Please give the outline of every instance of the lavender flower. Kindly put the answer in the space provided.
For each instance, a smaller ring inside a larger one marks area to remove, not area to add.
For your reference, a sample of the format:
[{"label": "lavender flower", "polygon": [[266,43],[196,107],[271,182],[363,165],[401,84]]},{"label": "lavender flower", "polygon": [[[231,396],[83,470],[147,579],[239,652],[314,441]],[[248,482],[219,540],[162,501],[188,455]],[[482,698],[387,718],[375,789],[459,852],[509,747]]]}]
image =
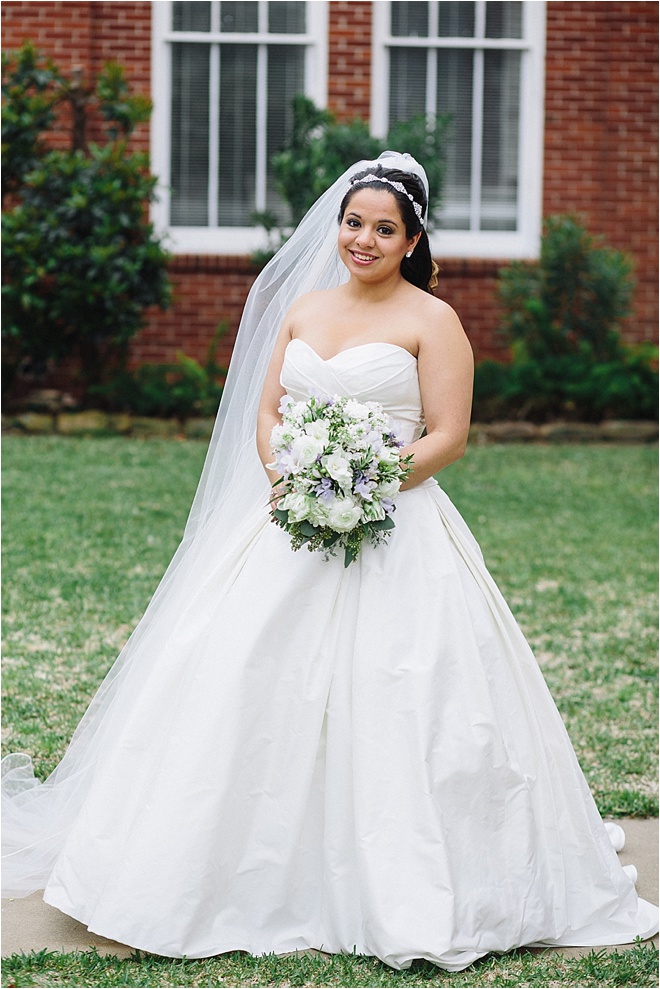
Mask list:
[{"label": "lavender flower", "polygon": [[386,498],[381,499],[381,504],[387,516],[391,516],[394,512],[396,507],[395,503],[392,499]]},{"label": "lavender flower", "polygon": [[356,476],[353,485],[353,492],[360,495],[367,501],[371,501],[373,497],[372,492],[376,486],[376,482],[368,477],[364,472],[360,471]]},{"label": "lavender flower", "polygon": [[336,495],[335,494],[333,482],[331,478],[324,478],[312,489],[319,499],[321,501],[326,503],[334,499]]}]

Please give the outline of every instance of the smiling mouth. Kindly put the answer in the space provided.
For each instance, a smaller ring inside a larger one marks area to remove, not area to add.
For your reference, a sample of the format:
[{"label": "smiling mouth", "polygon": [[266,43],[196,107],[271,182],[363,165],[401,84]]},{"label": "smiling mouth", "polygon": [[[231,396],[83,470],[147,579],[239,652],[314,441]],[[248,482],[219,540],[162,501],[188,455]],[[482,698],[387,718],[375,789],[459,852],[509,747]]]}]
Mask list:
[{"label": "smiling mouth", "polygon": [[364,263],[371,262],[377,260],[376,256],[369,255],[354,251],[349,251],[352,257],[359,262]]}]

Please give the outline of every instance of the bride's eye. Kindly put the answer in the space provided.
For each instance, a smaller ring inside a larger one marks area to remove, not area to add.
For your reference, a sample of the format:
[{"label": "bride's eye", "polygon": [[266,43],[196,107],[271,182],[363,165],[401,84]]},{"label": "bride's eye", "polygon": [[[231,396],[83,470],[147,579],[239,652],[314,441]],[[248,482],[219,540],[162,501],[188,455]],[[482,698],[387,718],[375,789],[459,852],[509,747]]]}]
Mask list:
[{"label": "bride's eye", "polygon": [[380,234],[382,234],[389,235],[393,233],[393,231],[390,227],[386,226],[382,226],[378,228]]},{"label": "bride's eye", "polygon": [[354,228],[358,227],[359,226],[359,222],[357,219],[353,218],[347,218],[346,221],[347,226]]}]

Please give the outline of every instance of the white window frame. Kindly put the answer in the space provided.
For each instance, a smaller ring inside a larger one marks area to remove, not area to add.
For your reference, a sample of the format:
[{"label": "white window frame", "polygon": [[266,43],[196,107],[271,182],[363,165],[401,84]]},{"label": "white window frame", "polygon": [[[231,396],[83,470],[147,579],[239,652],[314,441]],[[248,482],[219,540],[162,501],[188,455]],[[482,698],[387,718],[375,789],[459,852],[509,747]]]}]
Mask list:
[{"label": "white window frame", "polygon": [[[260,45],[303,43],[305,47],[305,92],[320,108],[327,105],[328,44],[328,0],[307,0],[306,34],[302,35],[268,34],[261,22],[258,33],[220,33],[216,24],[210,32],[172,32],[172,0],[156,0],[152,5],[151,83],[154,109],[151,117],[150,134],[151,169],[158,179],[155,201],[151,204],[151,219],[158,234],[164,238],[165,245],[173,254],[216,254],[233,255],[250,253],[264,246],[264,231],[255,227],[190,226],[173,226],[169,224],[170,208],[170,168],[171,42],[188,41],[214,44],[223,43],[246,43]],[[266,135],[266,93],[259,91],[258,98],[259,132]],[[210,182],[217,181],[217,145],[211,139],[209,152],[210,166]],[[219,96],[211,82],[211,119],[216,118]],[[257,154],[265,155],[265,136]],[[265,201],[265,188],[259,188],[258,192]],[[217,195],[217,189],[210,188],[210,196]],[[265,8],[259,7],[262,22]]]},{"label": "white window frame", "polygon": [[[372,97],[371,129],[376,136],[385,136],[388,129],[389,97],[389,51],[391,47],[419,47],[438,50],[444,48],[474,48],[477,52],[492,49],[518,50],[522,51],[518,163],[517,231],[434,230],[431,235],[431,247],[435,256],[467,258],[535,258],[539,255],[542,223],[543,137],[545,62],[546,3],[542,0],[524,0],[522,40],[483,38],[485,19],[485,0],[477,0],[475,13],[476,29],[474,38],[438,38],[394,36],[390,34],[390,0],[380,0],[373,4]],[[473,118],[473,146],[481,148],[481,118],[478,109]],[[427,87],[427,112],[434,112],[435,86],[429,79]],[[480,160],[476,154],[473,161],[473,174],[480,183]],[[436,0],[429,0],[430,16],[436,8]],[[475,59],[475,72],[483,65],[483,59]]]}]

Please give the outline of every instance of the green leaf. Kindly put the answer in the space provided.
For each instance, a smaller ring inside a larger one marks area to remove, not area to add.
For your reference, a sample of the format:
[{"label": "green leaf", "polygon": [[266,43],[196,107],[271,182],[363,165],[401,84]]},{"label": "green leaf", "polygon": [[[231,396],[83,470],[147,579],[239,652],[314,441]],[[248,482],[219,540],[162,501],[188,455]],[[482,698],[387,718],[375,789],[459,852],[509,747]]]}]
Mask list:
[{"label": "green leaf", "polygon": [[301,533],[309,539],[317,534],[319,530],[316,526],[312,525],[309,521],[305,520],[300,523],[299,527]]},{"label": "green leaf", "polygon": [[358,552],[358,547],[349,544],[345,546],[344,563],[344,568],[347,568],[350,564],[356,560]]},{"label": "green leaf", "polygon": [[289,514],[287,510],[277,508],[272,511],[272,515],[281,523],[286,524],[288,521]]},{"label": "green leaf", "polygon": [[395,527],[395,523],[391,516],[386,516],[384,519],[375,521],[369,524],[371,528],[376,531],[385,531],[393,529]]}]

